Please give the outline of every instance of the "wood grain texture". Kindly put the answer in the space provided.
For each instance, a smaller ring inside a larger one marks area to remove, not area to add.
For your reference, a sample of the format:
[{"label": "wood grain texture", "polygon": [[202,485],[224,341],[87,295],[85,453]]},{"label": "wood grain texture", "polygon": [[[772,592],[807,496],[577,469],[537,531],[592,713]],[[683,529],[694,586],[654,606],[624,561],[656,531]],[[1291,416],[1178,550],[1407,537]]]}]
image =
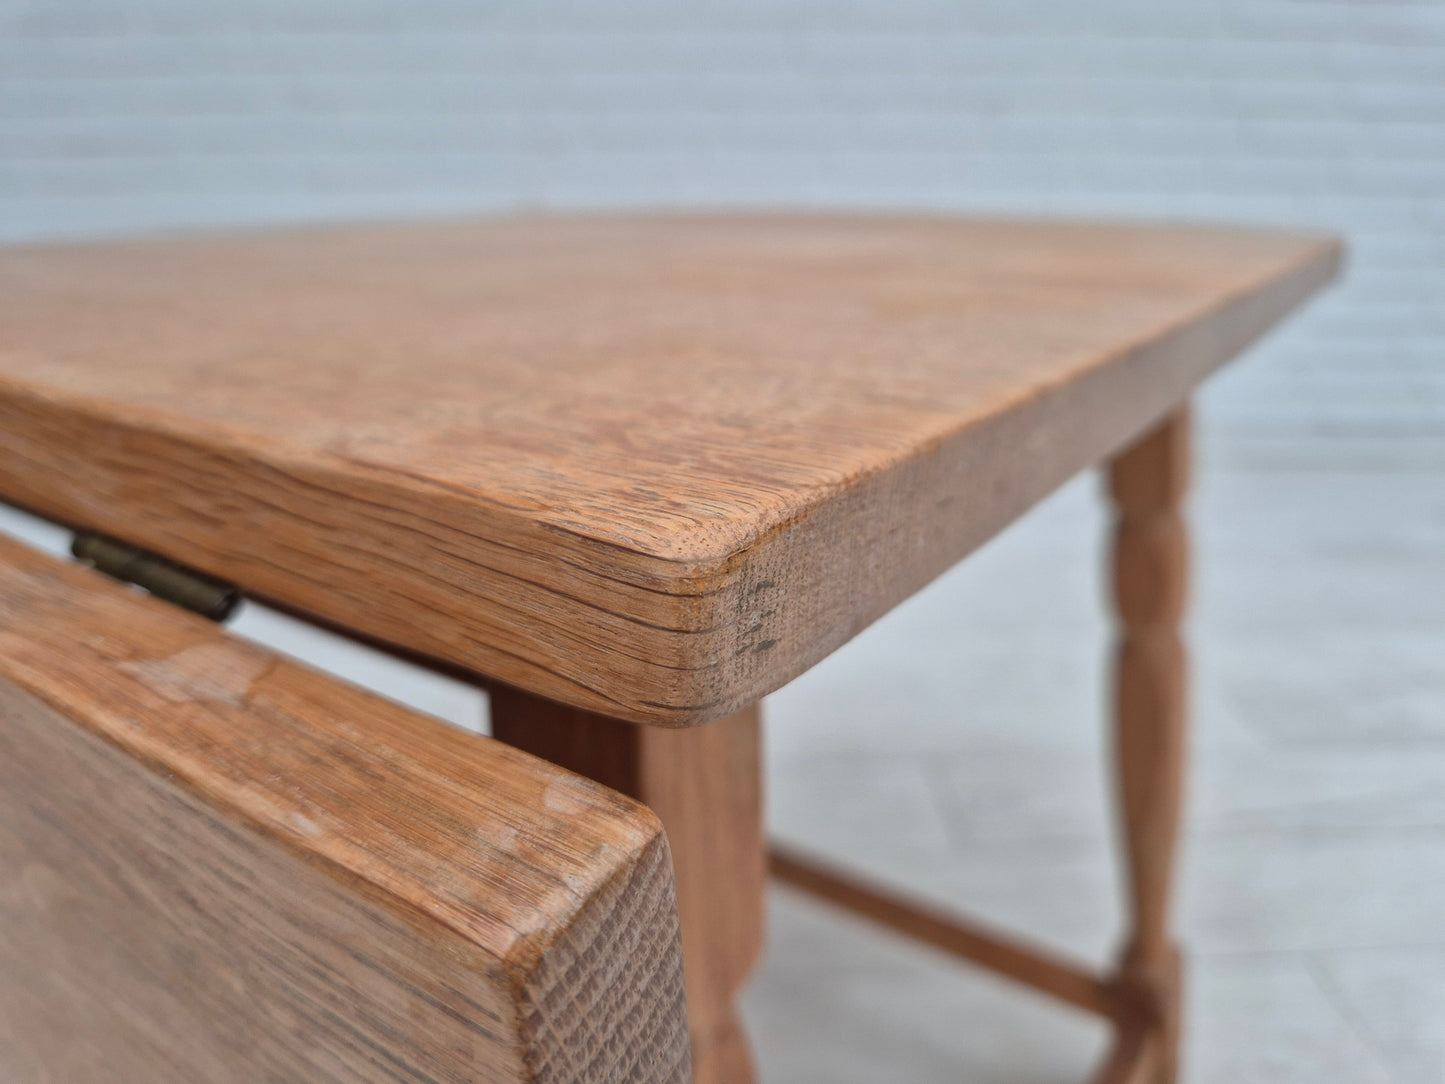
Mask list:
[{"label": "wood grain texture", "polygon": [[602,715],[675,726],[740,711],[804,670],[973,549],[1066,479],[1131,441],[1184,399],[1191,388],[1334,275],[1340,248],[1327,239],[1251,231],[885,217],[756,215],[506,220],[7,250],[0,258],[0,495],[51,516],[103,530],[338,624]]},{"label": "wood grain texture", "polygon": [[645,802],[661,819],[672,849],[685,963],[694,1072],[697,1084],[745,1084],[754,1079],[751,1052],[736,1011],[735,997],[758,960],[764,941],[766,861],[763,827],[760,711],[757,707],[689,730],[648,727],[597,716],[505,687],[490,690],[492,735]]},{"label": "wood grain texture", "polygon": [[1170,909],[1185,770],[1187,697],[1185,652],[1178,630],[1186,599],[1188,563],[1186,530],[1180,510],[1190,475],[1190,429],[1188,412],[1181,410],[1116,458],[1109,468],[1110,491],[1116,515],[1113,576],[1115,604],[1120,625],[1114,675],[1115,747],[1131,926],[1118,978],[1134,1018],[1124,1029],[1121,1043],[1131,1042],[1131,1031],[1141,1032],[1151,1045],[1148,1084],[1173,1084],[1177,1074],[1182,989],[1180,955],[1170,932]]},{"label": "wood grain texture", "polygon": [[200,619],[0,540],[0,1044],[0,1077],[8,1082],[306,1082],[683,1082],[690,1079],[680,941],[666,840],[655,817],[636,802],[501,744],[462,733],[229,637]]}]

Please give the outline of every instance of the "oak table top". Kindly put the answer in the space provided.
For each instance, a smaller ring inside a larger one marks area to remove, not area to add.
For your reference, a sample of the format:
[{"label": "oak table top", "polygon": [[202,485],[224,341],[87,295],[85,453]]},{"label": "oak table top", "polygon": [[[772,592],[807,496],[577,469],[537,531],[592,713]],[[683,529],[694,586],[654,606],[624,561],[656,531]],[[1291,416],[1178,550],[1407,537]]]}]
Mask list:
[{"label": "oak table top", "polygon": [[1333,276],[1341,251],[1331,238],[1249,230],[886,216],[758,214],[540,218],[294,230],[0,250],[0,498],[134,542],[322,619],[577,707],[640,722],[685,726],[730,714],[790,680],[987,539],[1062,482],[1130,442],[1185,399],[1193,387]]}]

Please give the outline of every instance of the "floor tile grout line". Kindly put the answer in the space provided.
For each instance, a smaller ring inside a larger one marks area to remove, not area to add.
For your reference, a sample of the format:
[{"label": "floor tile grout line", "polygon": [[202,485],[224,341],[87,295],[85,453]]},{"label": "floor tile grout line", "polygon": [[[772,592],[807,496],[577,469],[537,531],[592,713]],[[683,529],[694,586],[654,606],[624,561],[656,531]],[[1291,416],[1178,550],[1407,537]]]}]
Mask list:
[{"label": "floor tile grout line", "polygon": [[1405,1070],[1396,1064],[1388,1046],[1361,1015],[1353,1002],[1331,974],[1323,957],[1325,952],[1338,950],[1322,950],[1316,949],[1304,954],[1305,967],[1313,983],[1383,1070],[1388,1078],[1398,1084],[1408,1084],[1399,1074]]}]

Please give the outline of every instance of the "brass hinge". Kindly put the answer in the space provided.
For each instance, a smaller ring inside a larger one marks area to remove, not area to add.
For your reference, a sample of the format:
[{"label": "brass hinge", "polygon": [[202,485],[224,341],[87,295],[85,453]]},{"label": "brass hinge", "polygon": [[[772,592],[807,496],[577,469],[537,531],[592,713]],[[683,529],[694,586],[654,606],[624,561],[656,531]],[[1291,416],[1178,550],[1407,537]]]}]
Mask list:
[{"label": "brass hinge", "polygon": [[234,586],[216,578],[178,564],[148,551],[95,532],[83,531],[75,534],[71,547],[73,556],[115,579],[141,587],[158,597],[216,622],[223,622],[235,611],[241,600],[240,591]]}]

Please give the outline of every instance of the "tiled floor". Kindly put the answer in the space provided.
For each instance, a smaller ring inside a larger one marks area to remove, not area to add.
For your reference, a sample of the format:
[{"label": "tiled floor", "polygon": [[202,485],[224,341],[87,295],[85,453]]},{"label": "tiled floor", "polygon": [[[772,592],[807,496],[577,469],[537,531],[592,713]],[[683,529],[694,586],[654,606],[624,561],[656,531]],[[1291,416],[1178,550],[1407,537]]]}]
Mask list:
[{"label": "tiled floor", "polygon": [[[1188,1084],[1440,1083],[1445,1080],[1445,442],[1427,439],[1263,441],[1220,438],[1205,446],[1196,500],[1195,759],[1179,914],[1190,957]],[[769,701],[770,819],[778,836],[949,904],[1101,961],[1119,936],[1102,726],[1101,513],[1091,478],[1065,489],[1018,526]],[[770,953],[744,998],[765,1084],[1082,1082],[1106,1038],[1101,1025],[778,890],[773,901]],[[235,627],[462,725],[478,726],[483,710],[478,694],[252,606]],[[0,514],[0,523],[51,547],[64,543],[59,531]]]}]

